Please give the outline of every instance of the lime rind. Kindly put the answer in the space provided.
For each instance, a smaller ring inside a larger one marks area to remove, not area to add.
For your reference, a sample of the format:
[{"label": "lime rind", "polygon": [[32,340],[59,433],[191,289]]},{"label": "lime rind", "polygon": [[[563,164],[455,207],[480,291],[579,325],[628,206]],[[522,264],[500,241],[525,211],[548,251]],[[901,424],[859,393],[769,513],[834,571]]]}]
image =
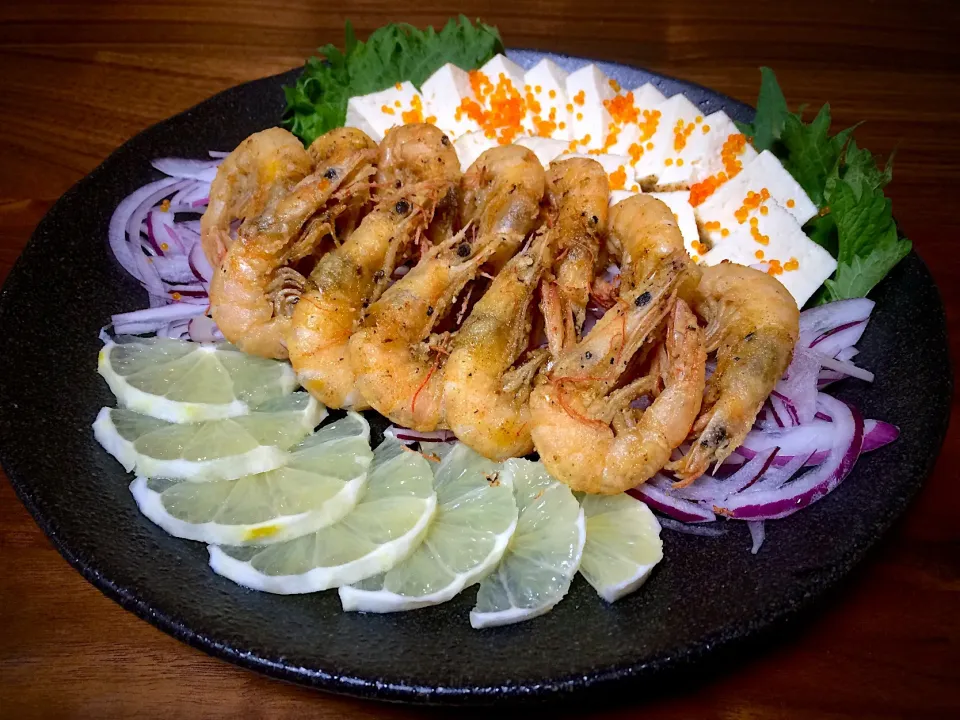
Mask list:
[{"label": "lime rind", "polygon": [[626,494],[608,496],[585,495],[581,501],[586,518],[587,537],[580,568],[581,573],[603,599],[612,603],[640,588],[663,557],[659,521],[644,503]]},{"label": "lime rind", "polygon": [[505,462],[501,476],[511,480],[519,509],[518,526],[497,569],[481,581],[475,608],[470,613],[470,625],[477,629],[511,624],[532,619],[548,612],[564,598],[579,567],[586,539],[585,515],[579,503],[568,487],[552,478],[540,463],[519,459]]},{"label": "lime rind", "polygon": [[446,602],[467,587],[483,579],[500,561],[517,526],[518,515],[511,478],[503,476],[499,464],[483,458],[465,445],[459,443],[443,459],[436,471],[435,485],[438,499],[437,513],[422,543],[411,556],[390,570],[357,583],[340,587],[339,593],[343,610],[386,613],[417,609]]},{"label": "lime rind", "polygon": [[98,370],[123,408],[172,422],[187,423],[228,418],[246,415],[263,402],[292,393],[298,385],[293,369],[286,363],[247,355],[226,344],[200,343],[164,338],[139,338],[126,342],[117,343],[107,338],[98,358]]},{"label": "lime rind", "polygon": [[423,540],[437,506],[437,499],[428,462],[418,454],[409,451],[396,441],[387,440],[376,449],[364,491],[356,508],[337,523],[291,541],[264,546],[234,547],[209,545],[210,564],[215,572],[249,588],[279,594],[310,593],[356,582],[386,571],[409,556]]},{"label": "lime rind", "polygon": [[[93,426],[95,437],[126,469],[149,478],[183,479],[198,482],[235,479],[247,475],[270,471],[287,464],[291,455],[286,451],[307,435],[327,416],[326,408],[306,393],[295,393],[263,403],[251,415],[189,424],[171,423],[142,415],[126,409],[102,408]],[[211,456],[212,448],[221,454]]]},{"label": "lime rind", "polygon": [[372,456],[369,446],[369,426],[360,414],[350,413],[345,417],[321,429],[291,449],[288,463],[278,469],[237,479],[199,483],[153,480],[140,476],[131,483],[130,489],[142,514],[172,535],[186,539],[221,545],[264,545],[288,541],[335,523],[352,511],[362,494]]}]

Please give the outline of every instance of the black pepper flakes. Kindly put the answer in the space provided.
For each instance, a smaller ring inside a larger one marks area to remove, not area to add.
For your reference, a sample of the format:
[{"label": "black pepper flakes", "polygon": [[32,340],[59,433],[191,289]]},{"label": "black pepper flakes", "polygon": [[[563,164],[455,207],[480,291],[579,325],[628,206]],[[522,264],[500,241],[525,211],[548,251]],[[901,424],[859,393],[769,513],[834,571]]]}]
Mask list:
[{"label": "black pepper flakes", "polygon": [[336,169],[332,167],[327,169],[324,173],[323,177],[329,180],[333,180],[333,179],[337,178],[338,173]]},{"label": "black pepper flakes", "polygon": [[652,299],[652,295],[649,291],[645,291],[636,298],[635,303],[636,308],[643,307],[650,303]]},{"label": "black pepper flakes", "polygon": [[457,253],[460,258],[466,258],[470,256],[471,252],[471,246],[467,243],[461,243],[457,249]]},{"label": "black pepper flakes", "polygon": [[427,311],[426,309],[426,314],[428,317],[433,315],[434,311],[434,309],[432,306],[428,306]]},{"label": "black pepper flakes", "polygon": [[408,201],[401,199],[395,204],[395,209],[398,214],[406,214],[410,209],[410,205]]}]

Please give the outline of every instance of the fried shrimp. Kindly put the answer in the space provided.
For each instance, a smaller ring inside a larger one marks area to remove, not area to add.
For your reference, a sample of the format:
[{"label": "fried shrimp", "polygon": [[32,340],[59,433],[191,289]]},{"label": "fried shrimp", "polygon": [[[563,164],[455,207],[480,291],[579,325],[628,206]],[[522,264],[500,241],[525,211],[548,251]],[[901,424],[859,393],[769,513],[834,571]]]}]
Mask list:
[{"label": "fried shrimp", "polygon": [[[531,434],[544,465],[551,474],[575,490],[614,495],[647,480],[668,461],[672,450],[683,442],[699,410],[704,383],[705,354],[701,332],[692,313],[683,301],[676,299],[676,287],[683,276],[683,259],[678,254],[668,259],[653,275],[626,294],[604,315],[582,341],[561,356],[530,398]],[[634,399],[658,389],[657,376],[645,376],[617,387],[635,354],[654,334],[669,313],[665,361],[658,364],[658,373],[663,376],[664,387],[650,407],[643,411],[629,407]]]},{"label": "fried shrimp", "polygon": [[[464,182],[476,211],[466,217],[471,226],[426,252],[410,272],[384,292],[383,296],[371,306],[359,330],[349,340],[350,357],[356,376],[356,389],[373,408],[396,423],[422,432],[444,427],[444,360],[449,351],[449,333],[434,333],[434,328],[453,306],[460,292],[484,263],[489,261],[506,245],[516,249],[535,226],[543,184],[543,170],[535,156],[525,149],[503,146],[486,151],[465,174]],[[481,191],[486,204],[481,204],[478,198]]]},{"label": "fried shrimp", "polygon": [[707,351],[717,350],[717,369],[708,381],[704,399],[704,409],[693,427],[694,441],[689,453],[667,467],[675,472],[682,486],[689,484],[712,464],[721,462],[742,443],[763,404],[788,366],[799,334],[799,311],[793,298],[780,282],[766,273],[729,262],[704,268],[695,296],[693,309],[707,324],[706,337]]},{"label": "fried shrimp", "polygon": [[294,307],[303,290],[304,278],[289,265],[313,250],[308,244],[301,241],[300,233],[308,219],[318,213],[321,222],[331,229],[336,217],[349,203],[353,193],[368,185],[374,158],[372,151],[346,147],[342,156],[333,156],[302,181],[269,212],[260,216],[249,233],[241,236],[229,249],[214,273],[210,288],[211,314],[226,339],[249,354],[282,359],[288,357],[285,341]]},{"label": "fried shrimp", "polygon": [[606,231],[610,188],[607,174],[596,160],[583,158],[573,158],[552,163],[547,173],[546,193],[550,222],[557,232],[558,244],[554,272],[556,278],[546,285],[542,296],[541,309],[546,319],[547,334],[552,353],[556,355],[576,344],[582,328],[600,247],[600,240]]},{"label": "fried shrimp", "polygon": [[[352,152],[366,150],[377,151],[377,145],[367,134],[357,128],[344,127],[334,129],[320,136],[306,149],[315,167],[324,167]],[[351,234],[368,208],[371,197],[370,186],[358,185],[356,189],[345,201],[337,219],[333,234],[337,238],[345,238]],[[319,237],[331,231],[321,216],[310,220],[304,230],[304,242],[311,246],[315,246]]]},{"label": "fried shrimp", "polygon": [[[614,205],[610,212],[609,232],[606,237],[607,250],[612,255],[620,259],[621,265],[632,269],[621,276],[621,292],[630,292],[639,280],[647,276],[669,257],[681,252],[686,256],[684,243],[675,215],[665,203],[649,195],[640,194],[629,197]],[[700,277],[699,267],[687,258],[685,275],[680,288],[680,296],[689,302]]]},{"label": "fried shrimp", "polygon": [[457,185],[460,173],[456,154],[449,140],[433,125],[420,124],[399,126],[388,131],[380,147],[377,176],[387,181],[378,183],[380,201],[344,243],[321,258],[307,280],[306,289],[294,311],[291,328],[287,341],[291,362],[302,386],[329,407],[365,407],[362,399],[354,390],[354,374],[349,357],[348,342],[364,309],[380,297],[399,262],[430,224],[435,212]]},{"label": "fried shrimp", "polygon": [[212,266],[216,267],[232,243],[231,224],[235,221],[249,222],[267,212],[300,181],[311,172],[313,164],[310,156],[296,137],[282,128],[274,127],[251,135],[223,160],[210,187],[208,207],[201,219],[201,242],[204,252]]},{"label": "fried shrimp", "polygon": [[533,299],[541,277],[552,261],[551,233],[542,229],[523,251],[511,259],[497,275],[457,334],[445,370],[444,397],[447,424],[460,440],[487,458],[498,461],[527,454],[534,450],[530,434],[528,400],[535,375],[547,357],[546,349],[533,350],[520,366],[514,366],[527,349],[532,325]]},{"label": "fried shrimp", "polygon": [[464,227],[471,225],[477,237],[503,233],[505,238],[489,263],[498,270],[514,255],[522,243],[525,235],[515,233],[516,227],[538,216],[540,203],[545,190],[546,177],[541,163],[529,149],[515,145],[504,145],[485,151],[464,173],[461,186],[460,224]]}]

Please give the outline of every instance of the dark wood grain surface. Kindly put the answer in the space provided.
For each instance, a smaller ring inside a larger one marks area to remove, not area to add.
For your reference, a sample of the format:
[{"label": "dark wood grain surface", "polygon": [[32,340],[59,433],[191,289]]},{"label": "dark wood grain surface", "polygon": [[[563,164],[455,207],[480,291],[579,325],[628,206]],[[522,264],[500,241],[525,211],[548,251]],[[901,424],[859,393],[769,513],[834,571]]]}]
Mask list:
[{"label": "dark wood grain surface", "polygon": [[[960,356],[960,202],[960,5],[954,0],[747,3],[729,0],[676,0],[672,2],[471,0],[454,6],[432,0],[403,4],[372,0],[332,4],[310,0],[198,0],[57,2],[6,0],[0,4],[0,280],[5,278],[39,219],[62,193],[136,132],[229,86],[297,66],[321,43],[341,41],[344,19],[351,18],[361,35],[390,20],[438,25],[456,9],[498,25],[509,46],[540,48],[630,63],[695,81],[750,102],[755,99],[760,64],[773,66],[792,104],[831,102],[838,125],[867,121],[857,132],[860,143],[883,155],[896,150],[895,180],[890,190],[899,222],[930,266],[946,302],[954,363]],[[960,717],[960,426],[955,393],[953,425],[933,476],[906,516],[824,608],[787,639],[709,679],[693,681],[684,693],[598,713],[599,718],[762,718]],[[0,483],[0,717],[240,717],[403,718],[419,716],[421,711],[337,698],[266,679],[198,653],[120,609],[86,582],[55,552],[4,481]]]}]

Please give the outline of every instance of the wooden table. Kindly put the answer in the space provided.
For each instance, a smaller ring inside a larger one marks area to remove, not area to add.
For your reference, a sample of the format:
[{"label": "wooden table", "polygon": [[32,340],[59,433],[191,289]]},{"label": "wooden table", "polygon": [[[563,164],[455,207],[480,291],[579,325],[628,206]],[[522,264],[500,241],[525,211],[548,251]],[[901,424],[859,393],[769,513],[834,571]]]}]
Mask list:
[{"label": "wooden table", "polygon": [[[862,144],[884,156],[897,149],[895,180],[890,190],[899,222],[929,263],[946,301],[955,363],[960,356],[960,263],[957,259],[956,193],[960,190],[960,15],[956,1],[749,3],[717,0],[675,0],[669,3],[505,1],[459,3],[459,7],[498,25],[510,46],[541,48],[631,63],[703,84],[751,102],[756,98],[761,63],[775,68],[791,103],[818,106],[829,99],[839,126],[867,120],[856,134]],[[6,0],[0,7],[0,274],[4,279],[38,221],[59,196],[117,146],[145,127],[232,85],[297,66],[321,43],[341,41],[343,21],[350,16],[361,35],[392,19],[438,25],[449,13],[443,3],[425,0],[401,16],[393,3],[371,0],[354,6],[301,0],[280,3],[201,0],[50,2]],[[960,717],[960,489],[960,424],[954,395],[954,423],[934,474],[906,517],[835,597],[835,604],[782,644],[679,697],[661,699],[643,709],[644,717]],[[295,717],[406,718],[420,711],[332,697],[270,680],[213,659],[182,645],[107,600],[60,559],[4,481],[0,486],[0,715],[7,717]],[[633,717],[633,711],[606,711],[602,717]]]}]

